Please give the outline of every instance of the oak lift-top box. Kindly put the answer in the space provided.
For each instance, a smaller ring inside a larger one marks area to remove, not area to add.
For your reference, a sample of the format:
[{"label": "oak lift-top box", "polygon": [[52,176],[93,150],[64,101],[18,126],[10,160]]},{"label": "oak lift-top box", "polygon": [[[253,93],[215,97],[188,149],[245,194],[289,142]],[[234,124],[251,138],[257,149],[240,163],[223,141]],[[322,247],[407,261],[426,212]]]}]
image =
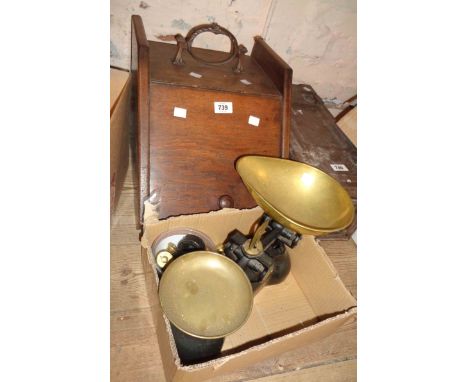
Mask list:
[{"label": "oak lift-top box", "polygon": [[[246,49],[236,41],[230,32],[216,24],[201,25],[192,29],[185,38],[179,35],[175,36],[178,45],[147,40],[141,16],[132,16],[132,50],[131,67],[136,105],[137,171],[139,175],[139,216],[142,223],[144,201],[151,195],[153,203],[157,204],[160,219],[178,215],[208,212],[227,207],[242,209],[254,207],[256,204],[244,186],[234,167],[235,160],[243,155],[254,154],[287,158],[289,154],[289,140],[292,70],[266,43],[262,38],[257,36],[250,56],[245,55]],[[191,47],[196,36],[205,32],[226,35],[231,41],[231,52],[224,52]]]}]

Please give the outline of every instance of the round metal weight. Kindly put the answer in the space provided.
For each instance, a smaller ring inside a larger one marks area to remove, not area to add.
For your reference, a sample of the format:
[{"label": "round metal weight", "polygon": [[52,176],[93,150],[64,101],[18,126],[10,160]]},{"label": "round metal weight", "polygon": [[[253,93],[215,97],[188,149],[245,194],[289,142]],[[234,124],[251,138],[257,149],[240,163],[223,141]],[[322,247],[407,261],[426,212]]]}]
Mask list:
[{"label": "round metal weight", "polygon": [[224,256],[217,253],[206,251],[199,251],[189,253],[175,259],[165,270],[160,281],[159,290],[159,296],[162,308],[170,322],[180,330],[188,335],[204,339],[213,339],[225,337],[240,328],[247,320],[251,312],[253,304],[253,291],[249,280],[242,269],[235,262]]},{"label": "round metal weight", "polygon": [[205,234],[203,232],[187,228],[179,228],[162,234],[157,237],[154,241],[151,248],[156,264],[158,274],[161,275],[166,267],[176,258],[188,252],[204,250],[215,251],[215,246],[211,239]]}]

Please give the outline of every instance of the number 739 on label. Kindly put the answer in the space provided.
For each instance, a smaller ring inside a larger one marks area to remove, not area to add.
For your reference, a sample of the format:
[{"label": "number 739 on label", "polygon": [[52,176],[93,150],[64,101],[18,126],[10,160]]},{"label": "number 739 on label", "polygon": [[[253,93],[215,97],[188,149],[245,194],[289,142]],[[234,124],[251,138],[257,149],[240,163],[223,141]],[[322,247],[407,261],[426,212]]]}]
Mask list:
[{"label": "number 739 on label", "polygon": [[214,113],[233,113],[233,106],[232,102],[214,102]]}]

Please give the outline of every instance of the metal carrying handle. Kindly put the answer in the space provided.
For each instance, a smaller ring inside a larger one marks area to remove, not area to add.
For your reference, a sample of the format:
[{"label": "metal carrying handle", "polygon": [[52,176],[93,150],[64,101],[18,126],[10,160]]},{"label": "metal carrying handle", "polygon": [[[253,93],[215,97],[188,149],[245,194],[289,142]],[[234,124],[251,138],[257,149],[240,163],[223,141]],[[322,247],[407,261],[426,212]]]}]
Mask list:
[{"label": "metal carrying handle", "polygon": [[[174,35],[177,43],[177,52],[172,62],[176,65],[185,65],[182,56],[183,50],[186,49],[191,56],[198,62],[210,65],[222,65],[231,61],[236,58],[238,58],[237,64],[233,68],[234,73],[239,73],[243,71],[242,61],[241,59],[247,52],[247,48],[243,45],[238,45],[237,41],[233,34],[223,27],[215,23],[203,24],[195,27],[190,30],[185,38],[181,34]],[[210,32],[217,35],[221,34],[227,36],[230,40],[231,43],[230,54],[226,59],[217,61],[207,61],[195,55],[192,51],[192,46],[193,42],[198,35],[205,32]]]}]

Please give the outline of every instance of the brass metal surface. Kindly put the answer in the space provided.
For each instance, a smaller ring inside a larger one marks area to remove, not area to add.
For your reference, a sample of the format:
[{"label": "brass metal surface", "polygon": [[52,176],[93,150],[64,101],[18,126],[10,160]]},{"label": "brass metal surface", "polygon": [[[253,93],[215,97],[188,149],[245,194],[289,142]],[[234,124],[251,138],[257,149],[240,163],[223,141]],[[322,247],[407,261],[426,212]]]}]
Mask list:
[{"label": "brass metal surface", "polygon": [[256,245],[252,246],[251,243],[253,239],[249,239],[243,244],[243,248],[246,253],[251,256],[259,256],[263,253],[264,249],[262,242],[259,240]]},{"label": "brass metal surface", "polygon": [[224,256],[210,251],[199,251],[186,254],[174,260],[167,268],[161,278],[159,289],[159,296],[163,310],[171,323],[184,332],[195,337],[211,339],[224,337],[240,328],[247,320],[252,309],[253,301],[253,293],[251,285],[243,270],[235,262]]},{"label": "brass metal surface", "polygon": [[336,231],[342,230],[352,223],[354,216],[354,207],[351,199],[346,190],[333,178],[317,168],[299,162],[283,159],[259,156],[246,156],[239,159],[236,163],[236,169],[247,188],[259,206],[271,217],[288,228],[299,233],[317,236]]}]

